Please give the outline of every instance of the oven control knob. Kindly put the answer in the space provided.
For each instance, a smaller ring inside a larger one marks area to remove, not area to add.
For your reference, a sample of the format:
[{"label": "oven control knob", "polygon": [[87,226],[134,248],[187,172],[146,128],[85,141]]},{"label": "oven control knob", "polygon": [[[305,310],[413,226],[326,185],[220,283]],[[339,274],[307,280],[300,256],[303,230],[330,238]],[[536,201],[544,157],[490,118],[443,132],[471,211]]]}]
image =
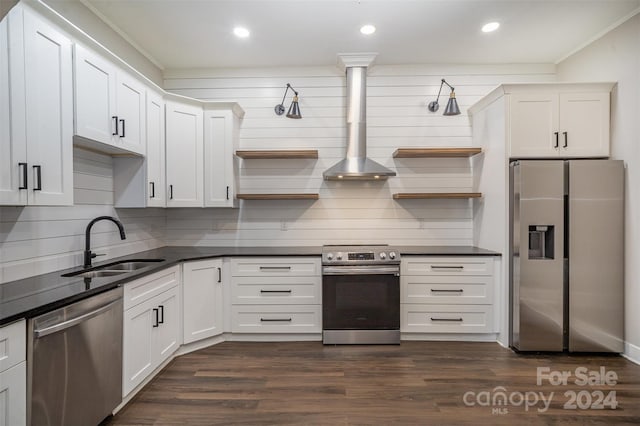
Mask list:
[{"label": "oven control knob", "polygon": [[382,260],[386,259],[387,256],[385,252],[381,252],[379,255]]},{"label": "oven control knob", "polygon": [[332,260],[334,257],[333,253],[328,253],[326,256],[327,260]]},{"label": "oven control knob", "polygon": [[396,253],[392,251],[392,252],[389,253],[389,258],[391,259],[395,259],[396,257]]},{"label": "oven control knob", "polygon": [[338,252],[340,253],[337,253],[336,258],[338,260],[342,260],[342,253]]}]

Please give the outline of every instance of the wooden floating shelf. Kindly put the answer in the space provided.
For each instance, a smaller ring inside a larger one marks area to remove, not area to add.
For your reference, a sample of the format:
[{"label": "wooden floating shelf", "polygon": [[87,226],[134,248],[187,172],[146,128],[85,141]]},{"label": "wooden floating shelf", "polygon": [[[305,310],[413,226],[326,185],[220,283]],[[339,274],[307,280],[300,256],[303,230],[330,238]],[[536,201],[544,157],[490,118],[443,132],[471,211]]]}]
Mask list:
[{"label": "wooden floating shelf", "polygon": [[481,152],[482,148],[398,148],[393,154],[393,158],[422,158],[445,157],[470,157]]},{"label": "wooden floating shelf", "polygon": [[245,159],[318,159],[318,150],[237,150],[235,154],[239,157]]},{"label": "wooden floating shelf", "polygon": [[249,200],[315,200],[319,199],[319,193],[301,193],[275,194],[271,193],[269,194],[236,194],[236,199]]},{"label": "wooden floating shelf", "polygon": [[399,200],[404,199],[465,199],[478,198],[482,197],[482,193],[474,192],[469,193],[397,193],[393,194],[393,199]]}]

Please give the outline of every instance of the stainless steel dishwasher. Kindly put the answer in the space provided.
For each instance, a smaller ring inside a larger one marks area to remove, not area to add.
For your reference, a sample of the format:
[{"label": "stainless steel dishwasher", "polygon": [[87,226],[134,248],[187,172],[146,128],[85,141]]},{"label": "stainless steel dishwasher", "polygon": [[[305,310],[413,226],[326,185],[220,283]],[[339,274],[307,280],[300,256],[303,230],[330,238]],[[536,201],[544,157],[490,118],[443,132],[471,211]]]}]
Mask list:
[{"label": "stainless steel dishwasher", "polygon": [[28,424],[40,426],[56,425],[75,426],[95,426],[112,413],[113,409],[121,402],[122,382],[122,371],[123,289],[119,287],[31,319],[28,328],[29,333],[27,358],[28,366]]}]

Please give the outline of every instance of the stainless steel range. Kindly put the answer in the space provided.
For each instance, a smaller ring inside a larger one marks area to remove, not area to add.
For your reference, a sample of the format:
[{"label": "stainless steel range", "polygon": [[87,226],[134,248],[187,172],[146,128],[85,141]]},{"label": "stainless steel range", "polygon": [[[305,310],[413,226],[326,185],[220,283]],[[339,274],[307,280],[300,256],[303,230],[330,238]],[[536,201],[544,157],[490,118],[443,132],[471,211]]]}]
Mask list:
[{"label": "stainless steel range", "polygon": [[400,253],[396,248],[385,245],[379,245],[351,246],[325,246],[322,253],[323,289],[323,344],[400,344]]}]

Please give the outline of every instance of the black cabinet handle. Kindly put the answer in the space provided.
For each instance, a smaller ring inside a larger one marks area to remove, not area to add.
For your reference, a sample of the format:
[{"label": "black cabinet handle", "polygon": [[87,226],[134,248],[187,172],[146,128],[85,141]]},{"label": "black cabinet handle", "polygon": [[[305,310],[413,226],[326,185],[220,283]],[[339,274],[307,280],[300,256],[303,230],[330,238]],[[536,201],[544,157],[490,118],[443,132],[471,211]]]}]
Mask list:
[{"label": "black cabinet handle", "polygon": [[124,138],[125,136],[125,120],[123,119],[119,119],[120,122],[122,126],[121,127],[122,132],[119,136],[120,138]]},{"label": "black cabinet handle", "polygon": [[38,191],[42,190],[42,179],[41,166],[39,165],[34,165],[33,167],[34,171],[36,174],[36,184],[33,189],[34,191],[38,190]]},{"label": "black cabinet handle", "polygon": [[260,290],[260,293],[268,293],[266,294],[275,293],[286,293],[291,294],[292,292],[292,290],[288,289],[290,290]]},{"label": "black cabinet handle", "polygon": [[155,198],[155,186],[154,182],[150,182],[150,189],[151,191],[150,198]]},{"label": "black cabinet handle", "polygon": [[154,317],[155,323],[151,326],[154,328],[158,327],[159,323],[159,319],[158,314],[159,316],[159,311],[157,308],[153,308]]},{"label": "black cabinet handle", "polygon": [[221,273],[221,269],[220,267],[216,268],[218,269],[218,283],[221,283],[222,276]]},{"label": "black cabinet handle", "polygon": [[284,318],[280,319],[276,318],[271,319],[269,318],[261,318],[260,321],[263,322],[291,322],[292,320],[292,318]]},{"label": "black cabinet handle", "polygon": [[436,293],[462,293],[465,291],[462,289],[430,289],[431,292]]},{"label": "black cabinet handle", "polygon": [[169,185],[169,199],[173,199],[173,185]]},{"label": "black cabinet handle", "polygon": [[564,143],[563,147],[566,148],[568,147],[568,134],[565,130],[565,132],[563,132],[564,139]]},{"label": "black cabinet handle", "polygon": [[227,186],[226,189],[226,199],[229,200],[229,186]]},{"label": "black cabinet handle", "polygon": [[163,305],[159,305],[158,309],[159,311],[160,318],[158,322],[158,324],[163,324],[164,322],[164,307]]},{"label": "black cabinet handle", "polygon": [[555,143],[554,148],[558,148],[559,146],[559,132],[554,132],[555,138]]},{"label": "black cabinet handle", "polygon": [[28,166],[27,163],[19,162],[21,163],[18,163],[19,168],[22,168],[22,183],[23,184],[18,187],[19,190],[28,189],[28,175],[27,177],[28,172],[27,170]]},{"label": "black cabinet handle", "polygon": [[450,322],[462,322],[463,320],[463,318],[438,318],[430,317],[431,321],[435,321]]},{"label": "black cabinet handle", "polygon": [[114,120],[115,124],[115,131],[111,134],[114,136],[118,135],[119,134],[118,125],[118,116],[112,116],[112,120]]}]

